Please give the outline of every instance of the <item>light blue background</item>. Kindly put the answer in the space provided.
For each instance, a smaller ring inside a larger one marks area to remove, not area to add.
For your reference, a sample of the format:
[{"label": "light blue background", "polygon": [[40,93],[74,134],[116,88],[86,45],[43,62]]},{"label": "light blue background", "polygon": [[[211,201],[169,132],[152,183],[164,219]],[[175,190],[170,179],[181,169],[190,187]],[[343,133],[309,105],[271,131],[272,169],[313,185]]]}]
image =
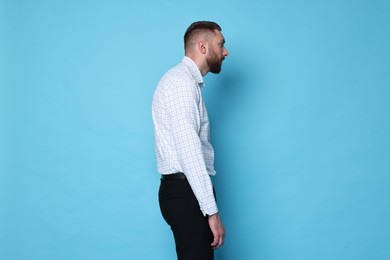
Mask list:
[{"label": "light blue background", "polygon": [[40,260],[175,259],[172,234],[160,214],[157,199],[159,180],[155,165],[151,101],[155,87],[162,74],[183,57],[182,35],[190,23],[197,20],[215,20],[222,26],[230,56],[225,61],[221,75],[207,75],[204,93],[212,125],[212,141],[215,147],[218,176],[214,179],[221,213],[227,232],[225,247],[217,251],[217,259],[232,260],[337,260],[390,259],[390,125],[389,121],[390,75],[390,1],[337,0],[213,1],[34,1],[8,0],[0,2],[0,76],[1,92],[0,259],[9,260],[35,259]]}]

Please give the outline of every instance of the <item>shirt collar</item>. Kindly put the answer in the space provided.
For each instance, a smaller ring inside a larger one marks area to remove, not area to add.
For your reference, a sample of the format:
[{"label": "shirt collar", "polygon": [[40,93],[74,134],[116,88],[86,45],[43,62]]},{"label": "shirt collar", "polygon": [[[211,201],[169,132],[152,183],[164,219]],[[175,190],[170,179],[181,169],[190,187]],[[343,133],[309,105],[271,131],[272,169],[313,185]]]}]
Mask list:
[{"label": "shirt collar", "polygon": [[204,81],[200,71],[195,62],[190,58],[186,56],[183,57],[182,61],[188,68],[192,76],[199,85],[201,89],[204,85]]}]

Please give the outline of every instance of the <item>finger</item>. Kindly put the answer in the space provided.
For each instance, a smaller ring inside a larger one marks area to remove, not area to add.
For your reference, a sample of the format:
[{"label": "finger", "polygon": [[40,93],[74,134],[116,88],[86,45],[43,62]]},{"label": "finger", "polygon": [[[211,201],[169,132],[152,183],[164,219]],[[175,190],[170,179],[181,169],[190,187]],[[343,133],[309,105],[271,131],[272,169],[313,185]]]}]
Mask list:
[{"label": "finger", "polygon": [[213,249],[217,249],[223,245],[224,241],[223,242],[223,237],[221,236],[219,236],[216,241],[214,240],[212,245],[213,247]]},{"label": "finger", "polygon": [[225,232],[223,231],[218,237],[218,243],[215,247],[215,249],[219,248],[220,247],[224,244]]},{"label": "finger", "polygon": [[217,245],[213,247],[213,249],[217,249],[221,247],[222,246],[219,242]]},{"label": "finger", "polygon": [[214,239],[212,243],[211,244],[211,245],[213,248],[217,246],[219,243],[219,237],[215,235],[214,234]]}]

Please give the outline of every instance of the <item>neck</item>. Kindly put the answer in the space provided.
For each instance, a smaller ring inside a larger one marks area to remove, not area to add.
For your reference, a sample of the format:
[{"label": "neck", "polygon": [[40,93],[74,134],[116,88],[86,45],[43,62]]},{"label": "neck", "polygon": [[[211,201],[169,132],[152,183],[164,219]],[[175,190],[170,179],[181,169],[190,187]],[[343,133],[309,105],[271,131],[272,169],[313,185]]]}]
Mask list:
[{"label": "neck", "polygon": [[209,71],[208,65],[207,65],[206,61],[202,59],[198,56],[190,53],[187,53],[184,55],[190,58],[194,61],[201,73],[202,77],[206,76],[206,75]]}]

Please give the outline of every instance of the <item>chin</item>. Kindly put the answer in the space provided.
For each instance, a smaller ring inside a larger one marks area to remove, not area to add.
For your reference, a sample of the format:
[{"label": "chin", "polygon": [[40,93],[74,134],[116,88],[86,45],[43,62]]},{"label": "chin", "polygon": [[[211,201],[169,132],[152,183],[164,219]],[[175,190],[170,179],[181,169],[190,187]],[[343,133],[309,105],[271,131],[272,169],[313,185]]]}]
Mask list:
[{"label": "chin", "polygon": [[221,71],[221,65],[223,64],[220,64],[217,68],[216,66],[210,69],[210,72],[214,74],[219,74]]},{"label": "chin", "polygon": [[221,71],[221,69],[216,70],[218,69],[214,69],[209,71],[214,74],[219,74]]}]

